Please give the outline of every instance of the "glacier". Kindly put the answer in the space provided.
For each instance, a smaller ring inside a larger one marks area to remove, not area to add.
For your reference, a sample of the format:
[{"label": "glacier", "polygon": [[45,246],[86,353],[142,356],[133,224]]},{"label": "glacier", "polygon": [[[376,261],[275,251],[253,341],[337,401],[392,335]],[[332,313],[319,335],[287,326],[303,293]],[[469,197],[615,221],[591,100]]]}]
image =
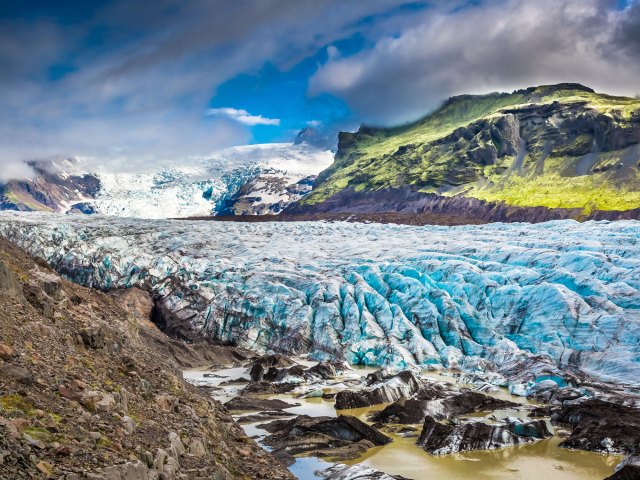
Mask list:
[{"label": "glacier", "polygon": [[67,277],[83,285],[104,289],[138,286],[151,292],[173,316],[206,337],[260,351],[274,351],[373,366],[479,369],[482,364],[503,365],[520,358],[545,358],[561,369],[574,369],[599,378],[638,385],[640,377],[640,221],[594,222],[556,221],[538,224],[494,224],[451,227],[333,222],[291,222],[249,223],[139,219],[98,216],[69,216],[33,213],[0,212],[0,234],[45,260]]},{"label": "glacier", "polygon": [[[103,166],[95,166],[96,160],[83,158],[57,162],[39,162],[38,169],[48,173],[47,180],[29,185],[28,190],[38,198],[43,197],[47,200],[45,209],[65,213],[95,213],[116,216],[143,218],[173,218],[229,214],[236,202],[241,202],[247,213],[277,213],[310,191],[313,179],[333,162],[333,153],[305,143],[272,143],[232,147],[214,152],[205,157],[189,158],[143,172],[115,172]],[[87,177],[99,184],[96,192],[87,193],[79,182]],[[52,196],[43,185],[56,192],[60,183],[64,187],[61,193]]]}]

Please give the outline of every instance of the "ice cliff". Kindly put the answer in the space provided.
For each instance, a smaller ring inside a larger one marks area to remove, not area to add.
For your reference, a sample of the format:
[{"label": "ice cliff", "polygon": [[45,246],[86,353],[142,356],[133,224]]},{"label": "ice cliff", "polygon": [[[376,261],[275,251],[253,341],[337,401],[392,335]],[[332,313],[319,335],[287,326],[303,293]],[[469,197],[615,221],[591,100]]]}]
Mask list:
[{"label": "ice cliff", "polygon": [[500,224],[454,227],[337,223],[243,223],[121,219],[97,216],[77,217],[1,212],[0,234],[51,263],[56,269],[80,284],[102,288],[139,285],[152,291],[168,312],[203,335],[256,349],[313,354],[317,359],[344,358],[354,364],[383,365],[441,365],[452,367],[478,364],[478,357],[499,364],[537,353],[549,357],[561,368],[577,368],[594,375],[637,384],[640,368],[640,222],[590,222],[558,221],[539,224]]}]

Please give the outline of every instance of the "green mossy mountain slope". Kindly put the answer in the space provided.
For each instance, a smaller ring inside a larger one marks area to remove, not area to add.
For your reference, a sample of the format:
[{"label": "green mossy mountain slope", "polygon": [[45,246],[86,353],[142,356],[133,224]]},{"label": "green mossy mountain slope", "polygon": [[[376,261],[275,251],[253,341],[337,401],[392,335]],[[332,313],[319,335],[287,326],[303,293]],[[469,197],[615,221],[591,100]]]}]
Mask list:
[{"label": "green mossy mountain slope", "polygon": [[[640,208],[640,100],[601,94],[579,84],[560,84],[530,88],[508,94],[500,93],[477,96],[468,95],[453,97],[435,112],[414,123],[396,128],[380,128],[362,127],[357,133],[341,133],[335,163],[320,175],[311,194],[296,208],[299,212],[324,210],[320,205],[338,204],[334,199],[356,195],[361,200],[371,193],[396,190],[423,193],[440,198],[473,199],[486,203],[525,208],[571,209],[587,216],[593,211],[626,211]],[[402,210],[402,206],[396,202],[392,210]]]}]

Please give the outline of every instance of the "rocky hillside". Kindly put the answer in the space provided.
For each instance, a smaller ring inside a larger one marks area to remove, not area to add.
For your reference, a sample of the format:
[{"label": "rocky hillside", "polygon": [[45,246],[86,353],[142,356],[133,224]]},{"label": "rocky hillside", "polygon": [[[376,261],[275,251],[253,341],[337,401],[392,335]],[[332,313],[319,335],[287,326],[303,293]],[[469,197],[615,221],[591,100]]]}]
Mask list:
[{"label": "rocky hillside", "polygon": [[413,124],[391,129],[363,127],[356,133],[341,133],[335,163],[319,176],[314,186],[314,191],[290,211],[302,213],[343,212],[391,212],[457,214],[487,221],[538,221],[563,218],[640,218],[640,100],[601,94],[579,84],[559,84],[531,88],[507,94],[499,93],[480,96],[465,95],[451,98],[442,108]]},{"label": "rocky hillside", "polygon": [[83,213],[87,209],[85,201],[94,197],[100,189],[100,181],[95,175],[70,173],[75,169],[76,162],[72,160],[67,160],[57,164],[50,162],[30,162],[30,166],[35,174],[32,179],[27,179],[11,181],[6,184],[0,184],[0,210],[38,211],[55,212],[76,212]]},{"label": "rocky hillside", "polygon": [[202,363],[229,365],[242,358],[242,352],[210,347],[206,355],[195,347],[168,338],[148,321],[153,306],[150,298],[137,289],[107,295],[63,281],[42,262],[34,260],[1,239],[0,253],[0,479],[137,479],[254,479],[261,478],[288,479],[292,476],[252,440],[246,437],[222,406],[183,381],[178,365],[187,366]]}]

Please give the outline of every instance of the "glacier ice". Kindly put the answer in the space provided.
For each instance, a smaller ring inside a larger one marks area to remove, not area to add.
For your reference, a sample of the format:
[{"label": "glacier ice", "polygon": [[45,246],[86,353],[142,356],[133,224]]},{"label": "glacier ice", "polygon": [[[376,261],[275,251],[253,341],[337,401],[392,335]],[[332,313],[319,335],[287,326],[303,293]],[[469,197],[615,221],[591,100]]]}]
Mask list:
[{"label": "glacier ice", "polygon": [[[48,261],[61,273],[82,284],[106,289],[139,285],[150,290],[176,315],[207,336],[253,349],[280,351],[296,354],[311,353],[315,359],[342,359],[364,365],[468,367],[471,371],[484,361],[502,365],[515,358],[537,354],[553,360],[560,368],[576,368],[596,376],[634,383],[640,378],[640,221],[594,222],[557,221],[540,224],[496,224],[452,227],[312,222],[241,223],[127,219],[97,216],[77,217],[1,212],[0,234]],[[526,385],[516,385],[511,388],[524,392]]]},{"label": "glacier ice", "polygon": [[303,144],[275,143],[232,147],[212,153],[206,158],[192,158],[187,165],[179,165],[148,173],[115,173],[101,170],[93,173],[100,181],[100,189],[95,198],[82,198],[95,212],[108,215],[144,218],[171,218],[217,214],[224,210],[226,201],[230,200],[245,184],[253,180],[260,187],[259,180],[264,176],[280,179],[283,186],[275,193],[263,188],[253,192],[253,197],[265,204],[282,202],[286,203],[299,198],[288,194],[286,186],[295,184],[303,178],[318,174],[332,163],[334,154]]}]

